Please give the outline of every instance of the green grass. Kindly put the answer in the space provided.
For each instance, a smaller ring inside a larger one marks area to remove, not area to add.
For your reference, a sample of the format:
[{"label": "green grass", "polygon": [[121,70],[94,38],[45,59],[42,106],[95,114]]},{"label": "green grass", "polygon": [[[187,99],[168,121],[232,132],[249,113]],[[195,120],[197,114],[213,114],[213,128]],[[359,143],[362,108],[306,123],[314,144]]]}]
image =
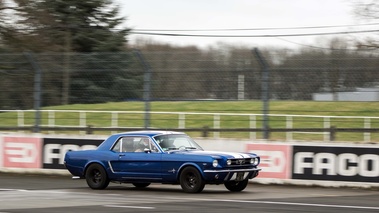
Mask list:
[{"label": "green grass", "polygon": [[[220,128],[250,128],[250,117],[247,115],[222,115],[222,113],[231,114],[262,114],[262,102],[258,101],[182,101],[180,102],[151,102],[150,107],[152,112],[190,112],[209,113],[211,114],[197,115],[186,114],[185,128],[198,128],[206,126],[213,128],[214,123],[214,115],[210,113],[220,113]],[[295,115],[334,116],[342,116],[379,117],[379,102],[325,102],[303,101],[271,101],[269,104],[270,114]],[[108,127],[112,126],[112,111],[144,111],[145,107],[145,102],[117,102],[113,103],[93,104],[78,104],[46,107],[42,110],[71,110],[94,111],[107,111],[105,112],[86,112],[86,125],[91,125],[97,127]],[[178,128],[178,114],[151,114],[151,126],[157,128],[165,129],[172,128]],[[117,125],[123,127],[143,127],[144,123],[144,114],[122,113],[117,113]],[[324,128],[324,118],[307,117],[303,116],[301,117],[293,117],[293,128]],[[55,125],[64,126],[78,126],[80,123],[78,112],[55,112]],[[364,128],[364,118],[330,118],[330,125],[342,128]],[[7,112],[5,113],[0,113],[0,126],[17,126],[17,112]],[[358,142],[363,141],[363,133],[337,133],[337,141],[354,141]],[[269,126],[273,128],[286,128],[286,116],[270,116]],[[323,134],[315,134],[293,133],[293,140],[323,140]],[[221,132],[220,137],[249,138],[249,133],[239,132]],[[24,125],[33,125],[35,112],[24,112]],[[271,133],[270,138],[274,140],[284,140],[286,137],[286,133]],[[48,125],[49,121],[49,112],[42,112],[42,125]],[[256,128],[261,128],[263,117],[260,115],[255,115]],[[379,118],[371,118],[371,128],[379,128]],[[379,133],[371,133],[371,141],[379,141]],[[193,136],[200,136],[202,133],[189,133]],[[258,131],[257,139],[262,138],[262,134]],[[100,134],[110,134],[105,132],[95,133]]]}]

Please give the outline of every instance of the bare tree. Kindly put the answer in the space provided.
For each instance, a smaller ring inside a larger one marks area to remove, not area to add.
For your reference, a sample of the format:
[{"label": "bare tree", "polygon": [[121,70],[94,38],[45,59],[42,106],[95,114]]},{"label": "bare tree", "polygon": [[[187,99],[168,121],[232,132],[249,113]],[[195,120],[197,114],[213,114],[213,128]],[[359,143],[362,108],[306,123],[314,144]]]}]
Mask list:
[{"label": "bare tree", "polygon": [[[379,18],[379,2],[376,0],[353,0],[354,6],[354,10],[356,17],[360,20],[364,20],[365,22],[370,21],[377,21]],[[371,35],[373,36],[368,36],[364,38],[357,41],[357,48],[362,49],[375,49],[379,48],[379,35]]]}]

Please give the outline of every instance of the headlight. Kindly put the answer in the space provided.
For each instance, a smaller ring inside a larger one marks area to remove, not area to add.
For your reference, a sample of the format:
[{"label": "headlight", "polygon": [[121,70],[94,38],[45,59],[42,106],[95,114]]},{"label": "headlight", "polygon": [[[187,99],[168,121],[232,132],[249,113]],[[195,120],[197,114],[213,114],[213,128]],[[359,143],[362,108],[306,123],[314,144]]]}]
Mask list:
[{"label": "headlight", "polygon": [[212,166],[215,167],[219,166],[218,165],[218,160],[213,160]]},{"label": "headlight", "polygon": [[257,165],[258,163],[258,159],[256,158],[251,158],[250,163],[254,165]]},{"label": "headlight", "polygon": [[228,158],[227,163],[228,166],[231,165],[232,161],[229,159]]}]

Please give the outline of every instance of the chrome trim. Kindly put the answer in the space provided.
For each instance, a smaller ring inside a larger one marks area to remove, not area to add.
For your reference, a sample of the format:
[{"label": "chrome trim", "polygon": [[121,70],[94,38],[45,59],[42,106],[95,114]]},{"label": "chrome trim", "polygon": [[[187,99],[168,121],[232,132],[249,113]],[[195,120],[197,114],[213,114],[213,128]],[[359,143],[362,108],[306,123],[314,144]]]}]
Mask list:
[{"label": "chrome trim", "polygon": [[[232,174],[234,175],[229,179],[229,181],[234,180],[238,179],[237,178],[237,173]],[[250,172],[244,172],[244,174],[242,180],[244,180],[248,177],[249,173]]]},{"label": "chrome trim", "polygon": [[237,176],[237,172],[236,174],[235,172],[229,180],[235,180]]},{"label": "chrome trim", "polygon": [[124,179],[135,179],[150,180],[160,180],[163,178],[152,178],[138,177],[121,177]]},{"label": "chrome trim", "polygon": [[248,177],[249,173],[246,172],[244,175],[243,180],[244,178],[244,180]]},{"label": "chrome trim", "polygon": [[81,179],[81,177],[79,176],[72,176],[72,179],[75,180]]},{"label": "chrome trim", "polygon": [[216,173],[231,172],[244,172],[259,171],[262,169],[260,168],[256,168],[252,169],[242,169],[226,170],[205,170],[202,172],[207,173]]},{"label": "chrome trim", "polygon": [[115,173],[112,166],[110,161],[108,161],[108,164],[112,173]]},{"label": "chrome trim", "polygon": [[228,173],[224,179],[225,181],[229,179],[230,173]]}]

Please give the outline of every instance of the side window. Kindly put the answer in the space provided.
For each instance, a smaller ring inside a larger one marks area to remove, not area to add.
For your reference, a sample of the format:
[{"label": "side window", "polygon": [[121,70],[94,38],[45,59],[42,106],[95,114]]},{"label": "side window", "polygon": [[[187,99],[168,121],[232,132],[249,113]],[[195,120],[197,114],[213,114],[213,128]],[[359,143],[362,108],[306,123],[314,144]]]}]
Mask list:
[{"label": "side window", "polygon": [[120,152],[121,140],[120,138],[116,143],[112,149],[112,151],[116,152]]},{"label": "side window", "polygon": [[156,152],[159,150],[156,147],[148,137],[143,137],[138,140],[136,152],[144,152],[145,149],[149,149],[152,152]]},{"label": "side window", "polygon": [[158,150],[156,147],[148,137],[123,137],[118,139],[118,140],[112,149],[112,151],[117,152],[144,152],[145,148],[151,150],[151,152],[158,152]]},{"label": "side window", "polygon": [[124,137],[123,139],[122,137],[122,141],[121,150],[123,152],[135,152],[136,149],[134,139],[133,137]]},{"label": "side window", "polygon": [[117,152],[133,152],[135,151],[134,138],[132,137],[121,137],[123,138],[119,138],[115,145],[112,149],[112,151]]},{"label": "side window", "polygon": [[147,138],[142,138],[138,141],[137,146],[136,152],[144,152],[144,149],[152,149],[150,148],[151,146],[149,138],[145,137]]},{"label": "side window", "polygon": [[158,149],[154,143],[150,140],[150,145],[151,149],[150,147],[151,152],[158,152]]}]

